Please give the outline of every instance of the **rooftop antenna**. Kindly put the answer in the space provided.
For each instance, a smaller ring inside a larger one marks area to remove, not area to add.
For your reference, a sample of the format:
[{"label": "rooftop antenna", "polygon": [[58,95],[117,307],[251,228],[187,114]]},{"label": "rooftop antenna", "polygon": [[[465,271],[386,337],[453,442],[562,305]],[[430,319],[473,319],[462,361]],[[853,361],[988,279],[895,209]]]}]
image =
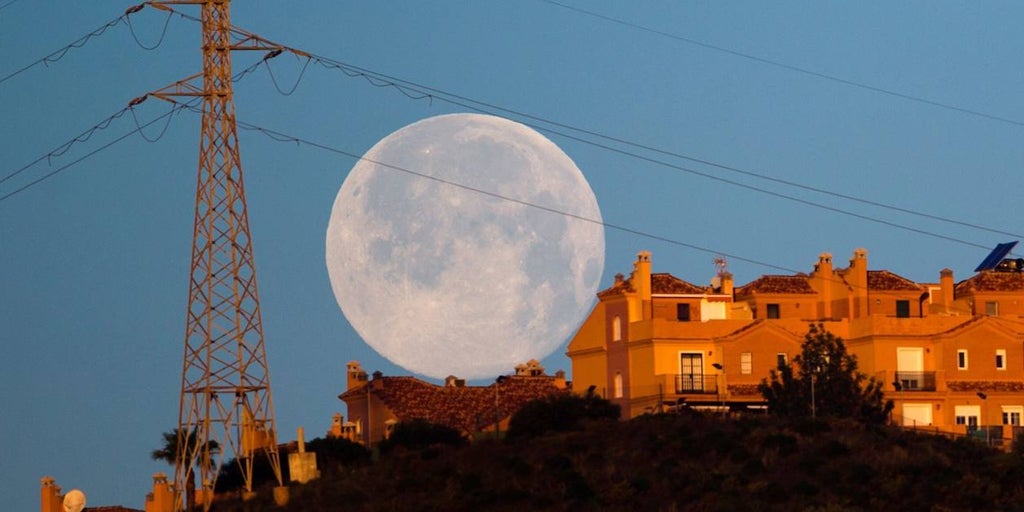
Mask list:
[{"label": "rooftop antenna", "polygon": [[716,273],[711,282],[712,286],[717,289],[721,286],[722,276],[727,273],[727,261],[725,257],[721,255],[717,255],[713,258],[713,262],[716,268]]},{"label": "rooftop antenna", "polygon": [[204,512],[210,510],[214,487],[226,451],[236,459],[244,481],[244,498],[252,497],[254,457],[266,456],[278,484],[274,498],[288,490],[283,486],[258,293],[252,241],[250,232],[233,102],[231,52],[235,50],[260,50],[269,52],[264,59],[278,55],[284,47],[230,27],[230,0],[165,0],[145,3],[161,10],[174,12],[172,5],[197,4],[201,6],[203,71],[134,101],[132,106],[151,96],[178,104],[175,98],[202,99],[202,115],[192,253],[179,412],[178,439],[174,486],[174,511],[196,504],[182,504],[182,494],[194,481],[196,471],[202,484],[201,499]]},{"label": "rooftop antenna", "polygon": [[716,275],[721,276],[727,272],[727,267],[728,263],[725,257],[721,255],[716,255],[713,260],[713,262],[716,268]]}]

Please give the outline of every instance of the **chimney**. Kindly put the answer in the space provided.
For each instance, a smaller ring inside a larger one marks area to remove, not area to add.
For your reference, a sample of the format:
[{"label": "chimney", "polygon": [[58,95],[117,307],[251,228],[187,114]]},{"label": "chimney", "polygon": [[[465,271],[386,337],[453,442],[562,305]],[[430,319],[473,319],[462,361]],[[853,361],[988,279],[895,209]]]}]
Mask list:
[{"label": "chimney", "polygon": [[640,251],[637,255],[637,259],[635,263],[631,278],[631,282],[633,287],[637,293],[636,301],[630,305],[630,322],[639,321],[650,317],[651,301],[651,253],[648,251]]},{"label": "chimney", "polygon": [[54,477],[44,476],[41,480],[41,512],[61,512],[62,504],[62,496],[60,496],[60,487],[56,485]]},{"label": "chimney", "polygon": [[729,272],[725,272],[721,273],[719,277],[721,278],[720,285],[721,289],[720,293],[727,296],[732,297],[734,293],[734,282],[733,275]]},{"label": "chimney", "polygon": [[159,472],[153,475],[153,485],[152,492],[146,495],[145,512],[173,512],[173,494],[169,485],[167,475],[161,472]]},{"label": "chimney", "polygon": [[332,417],[332,421],[331,428],[327,431],[327,436],[331,438],[338,438],[342,436],[342,428],[344,416],[340,413],[335,413]]},{"label": "chimney", "polygon": [[851,312],[851,317],[855,318],[869,315],[869,304],[867,276],[868,269],[867,254],[867,249],[859,248],[855,250],[845,277],[852,288],[853,309]]},{"label": "chimney", "polygon": [[353,389],[365,385],[367,378],[366,372],[362,368],[358,361],[350,361],[347,365],[347,389]]},{"label": "chimney", "polygon": [[824,252],[819,255],[819,261],[814,267],[812,274],[811,285],[818,291],[820,299],[820,317],[825,318],[832,318],[832,296],[834,272],[831,253]]},{"label": "chimney", "polygon": [[624,281],[624,275],[621,273],[617,273],[614,277],[614,283],[615,285],[619,285],[623,283]]},{"label": "chimney", "polygon": [[564,370],[559,370],[555,372],[554,379],[554,384],[557,389],[564,389],[567,387]]},{"label": "chimney", "polygon": [[944,311],[948,313],[953,305],[954,297],[954,274],[952,270],[948,268],[945,268],[940,271],[940,284],[941,302],[944,308]]}]

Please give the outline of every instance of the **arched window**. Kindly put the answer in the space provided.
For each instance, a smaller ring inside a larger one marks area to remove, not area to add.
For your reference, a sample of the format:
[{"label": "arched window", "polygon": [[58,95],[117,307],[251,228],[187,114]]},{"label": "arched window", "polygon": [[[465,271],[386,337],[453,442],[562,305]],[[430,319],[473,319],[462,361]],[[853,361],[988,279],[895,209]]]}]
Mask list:
[{"label": "arched window", "polygon": [[615,316],[613,320],[612,327],[612,341],[620,341],[622,338],[622,332],[621,317]]},{"label": "arched window", "polygon": [[623,398],[623,381],[622,376],[620,371],[616,371],[614,379],[614,398]]}]

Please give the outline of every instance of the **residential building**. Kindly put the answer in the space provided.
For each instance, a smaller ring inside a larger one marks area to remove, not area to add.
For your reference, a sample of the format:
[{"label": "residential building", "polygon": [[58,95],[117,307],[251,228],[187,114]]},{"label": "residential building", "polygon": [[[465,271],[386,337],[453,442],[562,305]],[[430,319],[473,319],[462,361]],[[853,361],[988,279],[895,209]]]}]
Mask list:
[{"label": "residential building", "polygon": [[772,370],[798,353],[810,323],[820,323],[833,334],[842,337],[864,373],[881,381],[887,396],[895,401],[894,422],[956,433],[984,433],[995,438],[1012,438],[1024,412],[1024,276],[1015,265],[1000,265],[955,284],[952,270],[940,270],[938,283],[918,283],[886,270],[868,270],[867,250],[856,249],[846,268],[834,268],[831,254],[821,254],[811,272],[792,275],[764,275],[742,286],[734,286],[732,275],[722,269],[709,286],[696,285],[667,273],[653,273],[650,252],[640,251],[629,276],[617,275],[612,286],[598,293],[598,302],[567,347],[576,391],[594,386],[602,395],[620,404],[625,418],[684,405],[695,409],[757,412],[765,410],[757,386]]},{"label": "residential building", "polygon": [[386,438],[397,423],[417,419],[451,427],[471,438],[481,432],[493,432],[507,429],[510,418],[527,402],[557,393],[568,393],[568,385],[562,370],[550,377],[536,360],[516,366],[514,375],[501,376],[488,386],[467,386],[464,380],[449,376],[443,385],[437,385],[409,376],[384,376],[378,371],[370,379],[357,361],[349,362],[347,368],[347,390],[338,397],[347,404],[350,421],[346,422],[340,414],[336,415],[329,435],[372,445]]}]

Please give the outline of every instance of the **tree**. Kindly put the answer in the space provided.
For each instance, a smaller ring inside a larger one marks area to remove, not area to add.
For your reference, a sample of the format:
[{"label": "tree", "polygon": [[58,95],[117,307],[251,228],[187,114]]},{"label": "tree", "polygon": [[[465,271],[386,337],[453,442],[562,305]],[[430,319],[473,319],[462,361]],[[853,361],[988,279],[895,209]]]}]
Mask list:
[{"label": "tree", "polygon": [[762,380],[759,390],[766,401],[770,412],[780,416],[814,416],[852,418],[872,423],[884,423],[893,407],[893,402],[884,398],[881,382],[858,371],[856,356],[848,353],[842,339],[826,330],[822,324],[811,324],[801,346],[801,353],[778,369],[771,371],[768,378]]},{"label": "tree", "polygon": [[322,473],[326,474],[337,473],[343,468],[355,467],[368,465],[371,461],[372,452],[362,445],[344,438],[325,437],[327,438],[316,438],[307,443],[307,450],[316,453],[317,463]]},{"label": "tree", "polygon": [[378,444],[378,449],[382,455],[386,455],[398,447],[402,447],[408,450],[419,450],[440,445],[459,447],[467,444],[467,439],[457,430],[449,426],[434,424],[422,419],[412,419],[414,420],[396,423],[388,438]]},{"label": "tree", "polygon": [[[170,431],[162,433],[164,443],[162,447],[151,452],[152,460],[162,460],[173,466],[177,466],[179,451],[179,439],[184,436],[179,436],[180,430],[176,428]],[[194,472],[190,471],[186,482],[186,511],[195,508],[195,489]],[[219,442],[209,439],[208,444],[211,456],[220,453]],[[186,442],[188,446],[195,446],[197,433],[194,429],[188,434]],[[192,468],[194,463],[198,464],[199,461],[185,460],[183,465],[187,468]],[[209,462],[212,468],[214,462],[212,456]]]},{"label": "tree", "polygon": [[620,407],[597,395],[592,387],[582,396],[569,393],[554,394],[526,403],[510,420],[507,439],[511,440],[537,437],[549,431],[560,432],[578,429],[583,421],[608,419],[617,420],[621,415]]}]

